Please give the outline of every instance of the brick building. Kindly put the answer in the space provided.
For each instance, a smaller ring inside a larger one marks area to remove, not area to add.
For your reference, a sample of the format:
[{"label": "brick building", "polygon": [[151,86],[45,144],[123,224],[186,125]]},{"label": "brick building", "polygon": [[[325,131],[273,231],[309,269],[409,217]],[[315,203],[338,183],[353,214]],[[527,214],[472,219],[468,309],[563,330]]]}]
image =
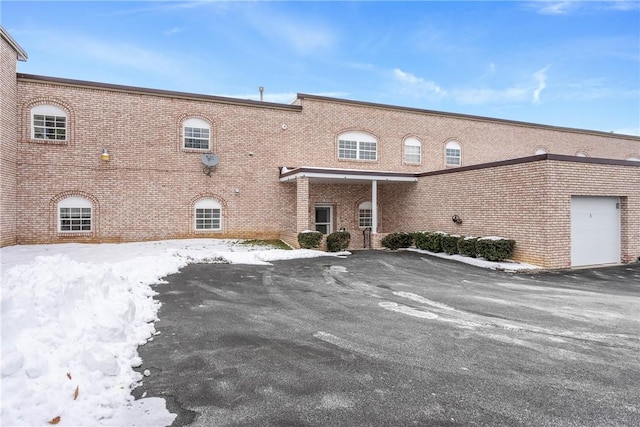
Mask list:
[{"label": "brick building", "polygon": [[[2,82],[1,187],[1,245],[74,242],[117,242],[198,237],[279,238],[295,245],[298,232],[313,228],[327,233],[343,228],[351,232],[353,249],[364,246],[363,232],[370,229],[374,248],[387,232],[434,230],[474,236],[496,235],[517,240],[515,259],[551,268],[635,261],[640,255],[640,137],[376,104],[301,94],[289,105],[22,74],[16,73],[16,60],[26,60],[27,55],[2,28],[0,77]],[[460,224],[451,221],[454,214],[463,219]]]}]

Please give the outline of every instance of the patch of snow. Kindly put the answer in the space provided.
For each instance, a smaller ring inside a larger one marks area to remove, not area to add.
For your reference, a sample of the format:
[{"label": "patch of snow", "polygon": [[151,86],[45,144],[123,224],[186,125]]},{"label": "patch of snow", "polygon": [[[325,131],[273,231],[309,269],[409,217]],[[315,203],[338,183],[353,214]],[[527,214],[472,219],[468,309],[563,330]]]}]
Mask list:
[{"label": "patch of snow", "polygon": [[172,423],[176,415],[168,412],[164,399],[154,398],[134,399],[131,392],[144,379],[143,375],[133,369],[144,365],[136,349],[161,332],[154,329],[160,304],[152,298],[157,294],[151,287],[190,263],[213,262],[264,264],[277,260],[326,256],[342,257],[349,252],[331,254],[312,250],[280,250],[241,244],[239,240],[205,239],[191,239],[117,244],[67,244],[15,246],[0,248],[1,280],[0,284],[2,348],[2,398],[0,402],[0,426],[47,425],[50,421],[61,426],[166,426]]},{"label": "patch of snow", "polygon": [[454,255],[449,255],[445,253],[439,253],[413,248],[408,248],[404,250],[427,254],[436,257],[445,259],[449,259],[487,269],[499,270],[507,272],[511,272],[526,271],[540,269],[540,267],[535,265],[524,263],[518,263],[513,261],[495,262],[488,261],[483,258],[474,258],[456,254]]}]

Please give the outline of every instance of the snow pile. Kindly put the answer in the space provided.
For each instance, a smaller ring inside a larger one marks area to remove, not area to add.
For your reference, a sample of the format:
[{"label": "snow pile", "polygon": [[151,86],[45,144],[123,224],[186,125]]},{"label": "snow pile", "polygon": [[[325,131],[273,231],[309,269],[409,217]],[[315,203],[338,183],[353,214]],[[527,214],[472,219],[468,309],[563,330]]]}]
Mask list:
[{"label": "snow pile", "polygon": [[331,255],[323,252],[308,250],[272,250],[244,245],[237,241],[208,239],[198,239],[109,245],[76,244],[15,246],[0,249],[2,260],[1,305],[2,321],[2,373],[1,424],[6,426],[29,425],[91,426],[100,425],[125,426],[158,426],[171,424],[176,415],[167,412],[164,399],[154,398],[134,400],[130,392],[143,379],[133,368],[143,364],[136,349],[156,333],[154,325],[160,304],[153,299],[152,285],[190,263],[199,262],[225,262],[255,264],[266,264],[270,261]]}]

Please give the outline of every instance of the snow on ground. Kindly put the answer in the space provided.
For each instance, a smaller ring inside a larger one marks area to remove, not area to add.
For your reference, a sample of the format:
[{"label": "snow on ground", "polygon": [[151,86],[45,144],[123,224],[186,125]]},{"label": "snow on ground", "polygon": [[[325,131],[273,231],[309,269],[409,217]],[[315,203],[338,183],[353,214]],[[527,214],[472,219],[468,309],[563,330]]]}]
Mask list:
[{"label": "snow on ground", "polygon": [[494,262],[488,261],[483,258],[475,258],[459,255],[449,255],[445,253],[436,253],[429,251],[412,248],[409,248],[405,250],[426,254],[440,258],[449,259],[483,268],[505,271],[506,272],[515,272],[540,269],[541,267],[530,264],[512,262],[514,261]]},{"label": "snow on ground", "polygon": [[177,272],[189,263],[206,262],[224,262],[267,265],[269,261],[322,256],[341,256],[349,253],[330,254],[312,250],[284,250],[245,245],[236,240],[195,239],[116,244],[70,244],[15,246],[0,249],[1,280],[0,285],[1,309],[2,375],[0,394],[1,426],[42,426],[54,424],[61,426],[159,426],[171,424],[175,416],[167,411],[165,401],[159,398],[134,399],[130,392],[143,378],[133,368],[142,364],[136,348],[157,334],[154,325],[159,307],[151,285],[160,283],[163,277]]}]

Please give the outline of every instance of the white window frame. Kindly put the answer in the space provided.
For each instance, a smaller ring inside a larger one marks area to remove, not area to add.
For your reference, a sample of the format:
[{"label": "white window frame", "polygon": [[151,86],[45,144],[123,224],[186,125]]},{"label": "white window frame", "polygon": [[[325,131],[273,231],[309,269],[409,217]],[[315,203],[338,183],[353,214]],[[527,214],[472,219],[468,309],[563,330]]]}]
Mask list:
[{"label": "white window frame", "polygon": [[407,138],[404,143],[404,159],[405,163],[414,164],[422,164],[422,145],[421,141],[416,138]]},{"label": "white window frame", "polygon": [[448,141],[445,146],[445,166],[462,166],[462,149],[461,144],[457,141]]},{"label": "white window frame", "polygon": [[66,142],[68,139],[68,116],[66,112],[59,107],[52,105],[40,105],[31,108],[31,139],[36,140]]},{"label": "white window frame", "polygon": [[58,201],[58,232],[63,233],[89,233],[93,231],[93,206],[92,202],[82,197],[72,196]]},{"label": "white window frame", "polygon": [[194,229],[197,231],[222,231],[222,205],[217,200],[211,199],[202,199],[194,204]]},{"label": "white window frame", "polygon": [[[323,231],[318,230],[318,225],[322,226],[326,226],[326,233],[322,234],[331,234],[333,231],[333,217],[334,211],[332,205],[316,205],[314,209],[314,222],[316,230],[321,232]],[[318,209],[328,209],[328,216],[329,222],[317,222],[317,213]]]},{"label": "white window frame", "polygon": [[338,135],[338,159],[343,160],[377,161],[377,156],[378,140],[374,137],[368,134],[361,132],[348,132]]},{"label": "white window frame", "polygon": [[358,209],[358,224],[359,228],[371,228],[373,224],[373,217],[372,202],[366,201],[359,204]]},{"label": "white window frame", "polygon": [[197,118],[191,118],[183,121],[183,132],[182,145],[184,149],[195,150],[210,150],[211,146],[211,126],[207,121]]}]

